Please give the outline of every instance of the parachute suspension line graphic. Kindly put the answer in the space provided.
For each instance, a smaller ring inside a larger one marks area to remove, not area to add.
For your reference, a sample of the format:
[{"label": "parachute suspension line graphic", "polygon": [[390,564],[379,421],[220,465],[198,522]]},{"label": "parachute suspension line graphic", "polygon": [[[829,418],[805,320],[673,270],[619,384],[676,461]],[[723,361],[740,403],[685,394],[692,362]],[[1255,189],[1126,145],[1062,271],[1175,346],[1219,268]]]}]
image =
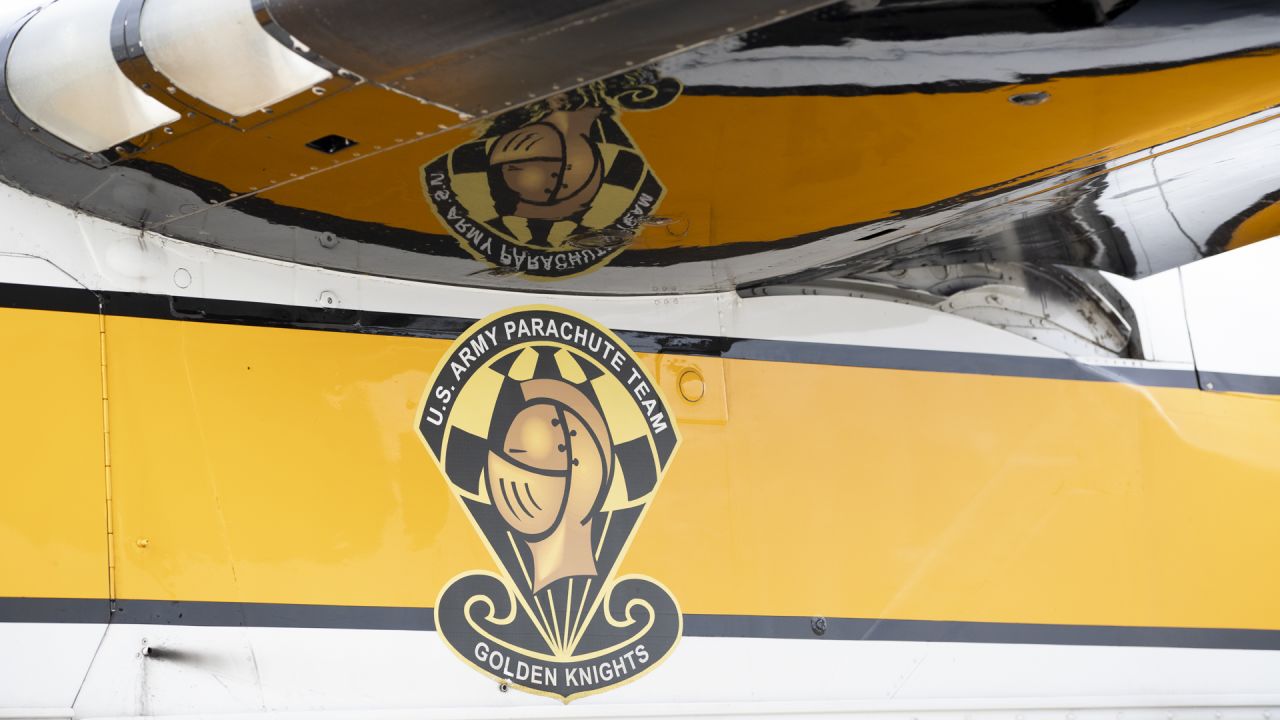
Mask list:
[{"label": "parachute suspension line graphic", "polygon": [[568,651],[568,640],[572,637],[574,628],[572,624],[573,596],[573,578],[569,578],[567,586],[564,619],[564,627],[565,631],[564,638],[564,643]]},{"label": "parachute suspension line graphic", "polygon": [[[589,593],[592,578],[587,578],[585,583],[575,592],[574,579],[570,577],[565,585],[565,596],[563,602],[563,612],[557,611],[560,606],[554,597],[557,591],[558,584],[554,584],[535,594],[534,598],[541,621],[547,623],[546,630],[552,640],[549,644],[554,654],[570,656],[576,644],[575,639],[580,635],[584,621],[583,613]],[[546,601],[546,611],[544,615],[542,601],[544,594]]]},{"label": "parachute suspension line graphic", "polygon": [[572,635],[569,649],[571,653],[575,650],[581,639],[583,629],[586,625],[584,613],[586,608],[586,600],[590,593],[590,589],[593,578],[588,578],[585,583],[581,594],[581,598],[578,605],[577,622],[573,636]]},{"label": "parachute suspension line graphic", "polygon": [[554,600],[554,587],[549,587],[546,593],[548,609],[548,615],[551,621],[552,625],[551,629],[557,643],[559,654],[563,654],[564,648],[564,641],[557,615]]},{"label": "parachute suspension line graphic", "polygon": [[606,511],[606,517],[599,541],[595,549],[594,556],[595,560],[599,562],[603,546],[608,535],[609,525],[613,515],[613,511]]},{"label": "parachute suspension line graphic", "polygon": [[[541,624],[534,616],[533,609],[525,602],[526,610],[528,610],[533,624],[538,631],[540,636],[555,655],[558,651],[556,643],[549,633],[549,625],[535,594],[532,598],[537,606],[537,614],[541,619]],[[506,532],[508,538],[527,585],[532,588],[532,579],[521,555],[511,530]],[[523,593],[516,592],[516,595],[523,601]]]},{"label": "parachute suspension line graphic", "polygon": [[540,619],[542,624],[542,631],[547,639],[554,655],[561,655],[562,651],[559,645],[558,640],[552,632],[550,623],[547,618],[546,612],[539,597],[536,593],[533,598]]}]

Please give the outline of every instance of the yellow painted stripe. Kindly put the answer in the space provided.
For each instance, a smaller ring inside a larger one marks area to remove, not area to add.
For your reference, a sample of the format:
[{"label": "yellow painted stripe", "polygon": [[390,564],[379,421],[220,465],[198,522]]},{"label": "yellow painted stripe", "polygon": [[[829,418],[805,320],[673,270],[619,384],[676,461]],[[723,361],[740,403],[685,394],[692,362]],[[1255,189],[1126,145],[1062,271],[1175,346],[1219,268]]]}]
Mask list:
[{"label": "yellow painted stripe", "polygon": [[[708,416],[681,425],[685,440],[621,571],[649,574],[667,585],[689,613],[801,615],[1114,625],[1280,628],[1280,576],[1270,570],[1280,539],[1273,509],[1280,505],[1280,461],[1272,450],[1280,408],[1276,400],[1117,384],[724,360],[726,422]],[[493,568],[488,556],[415,434],[417,401],[447,341],[124,318],[107,318],[119,595],[128,598],[331,604],[430,606],[444,581],[465,570]],[[65,528],[47,526],[36,545],[92,544]],[[715,384],[714,361],[681,357]],[[70,322],[58,313],[28,313],[51,323]],[[45,502],[62,502],[50,485]]]},{"label": "yellow painted stripe", "polygon": [[102,386],[97,315],[0,309],[0,414],[0,561],[0,596],[90,598],[107,596],[108,589]]}]

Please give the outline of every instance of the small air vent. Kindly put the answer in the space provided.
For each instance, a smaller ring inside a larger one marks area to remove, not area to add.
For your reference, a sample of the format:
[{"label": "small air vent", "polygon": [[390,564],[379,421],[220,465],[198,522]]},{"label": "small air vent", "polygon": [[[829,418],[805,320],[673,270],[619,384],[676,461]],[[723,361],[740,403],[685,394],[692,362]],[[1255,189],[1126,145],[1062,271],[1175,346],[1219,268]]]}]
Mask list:
[{"label": "small air vent", "polygon": [[316,139],[306,144],[309,148],[328,154],[334,154],[347,148],[354,146],[357,142],[348,138],[335,134],[331,134]]}]

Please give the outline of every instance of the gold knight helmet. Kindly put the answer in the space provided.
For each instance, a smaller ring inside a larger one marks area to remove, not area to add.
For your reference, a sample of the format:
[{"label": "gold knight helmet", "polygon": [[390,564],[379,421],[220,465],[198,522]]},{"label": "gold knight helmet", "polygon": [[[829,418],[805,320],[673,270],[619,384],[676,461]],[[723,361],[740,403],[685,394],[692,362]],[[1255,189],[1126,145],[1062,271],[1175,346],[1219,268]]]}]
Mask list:
[{"label": "gold knight helmet", "polygon": [[560,379],[536,378],[518,384],[523,401],[509,421],[493,419],[484,474],[489,498],[506,524],[526,543],[532,558],[532,591],[536,593],[561,578],[598,574],[592,546],[592,517],[604,500],[614,464],[613,446],[604,416],[589,397],[575,386]]}]

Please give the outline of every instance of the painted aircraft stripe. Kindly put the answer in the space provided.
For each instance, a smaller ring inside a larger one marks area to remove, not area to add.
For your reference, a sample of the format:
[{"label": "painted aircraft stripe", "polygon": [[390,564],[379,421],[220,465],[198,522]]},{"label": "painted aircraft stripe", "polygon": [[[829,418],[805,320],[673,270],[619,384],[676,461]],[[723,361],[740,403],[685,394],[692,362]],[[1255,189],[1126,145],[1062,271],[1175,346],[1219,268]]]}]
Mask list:
[{"label": "painted aircraft stripe", "polygon": [[[717,423],[688,423],[688,442],[619,572],[648,573],[670,587],[691,616],[881,618],[1099,627],[1245,628],[1276,630],[1276,576],[1258,570],[1262,549],[1277,546],[1275,462],[1264,430],[1276,421],[1277,406],[1209,393],[1134,386],[732,360],[722,363],[691,358],[734,401]],[[19,479],[3,508],[6,553],[0,554],[0,596],[106,599],[110,577],[118,597],[354,607],[426,607],[450,577],[492,562],[412,431],[417,401],[447,341],[285,330],[222,324],[107,317],[105,344],[96,314],[3,311],[15,366],[8,376],[12,447],[5,473]],[[104,543],[102,361],[105,347],[110,403],[111,539]],[[121,603],[114,619],[102,600],[91,606],[95,624],[163,622],[165,615]],[[862,629],[832,621],[825,637],[866,636]]]},{"label": "painted aircraft stripe", "polygon": [[[980,353],[848,345],[824,343],[618,330],[634,351],[834,366],[1120,383],[1148,386],[1196,389],[1199,385],[1195,370],[1087,364],[1067,358],[1050,358]],[[243,301],[22,285],[0,284],[0,307],[72,312],[102,312],[116,316],[368,334],[454,340],[475,319],[349,309],[332,309]],[[1214,372],[1214,390],[1280,395],[1280,378]]]},{"label": "painted aircraft stripe", "polygon": [[[934,642],[1219,649],[1280,650],[1280,630],[1214,628],[1150,627],[852,618],[822,618],[822,634],[815,632],[815,618],[799,616],[688,614],[684,622],[684,636],[765,639]],[[70,598],[0,598],[0,622],[47,623],[98,623],[217,627],[252,627],[435,631],[433,608],[185,601],[84,599]]]},{"label": "painted aircraft stripe", "polygon": [[1206,388],[1235,392],[1272,395],[1280,393],[1280,378],[1269,376],[1263,376],[1218,372],[1200,371],[1200,380]]}]

